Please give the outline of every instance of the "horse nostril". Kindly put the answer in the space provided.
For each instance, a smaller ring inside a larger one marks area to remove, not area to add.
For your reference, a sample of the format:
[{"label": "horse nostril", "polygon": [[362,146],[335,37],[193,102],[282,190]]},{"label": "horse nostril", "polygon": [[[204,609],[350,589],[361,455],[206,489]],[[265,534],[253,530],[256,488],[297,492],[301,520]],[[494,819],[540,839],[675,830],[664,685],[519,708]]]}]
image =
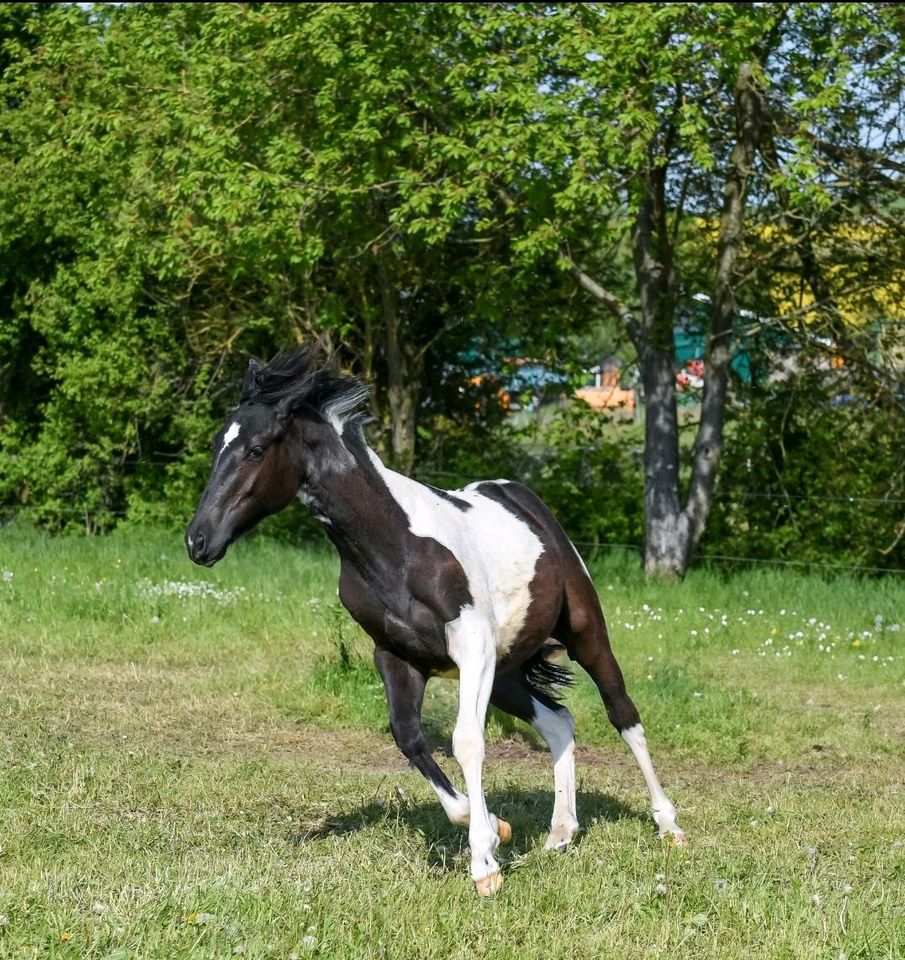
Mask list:
[{"label": "horse nostril", "polygon": [[186,544],[189,555],[195,562],[199,561],[203,558],[205,545],[205,537],[201,532],[186,535]]}]

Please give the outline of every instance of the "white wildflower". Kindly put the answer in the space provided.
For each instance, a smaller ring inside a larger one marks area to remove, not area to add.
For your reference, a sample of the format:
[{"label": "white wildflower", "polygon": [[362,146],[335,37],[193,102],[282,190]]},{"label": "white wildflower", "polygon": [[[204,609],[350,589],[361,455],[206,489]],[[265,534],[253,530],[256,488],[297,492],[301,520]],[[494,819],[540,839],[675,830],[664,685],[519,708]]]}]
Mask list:
[{"label": "white wildflower", "polygon": [[165,580],[158,584],[146,580],[139,583],[139,593],[147,597],[172,597],[183,600],[195,599],[212,601],[223,604],[233,603],[245,597],[247,593],[246,589],[240,586],[233,589],[221,589],[206,581],[177,581]]}]

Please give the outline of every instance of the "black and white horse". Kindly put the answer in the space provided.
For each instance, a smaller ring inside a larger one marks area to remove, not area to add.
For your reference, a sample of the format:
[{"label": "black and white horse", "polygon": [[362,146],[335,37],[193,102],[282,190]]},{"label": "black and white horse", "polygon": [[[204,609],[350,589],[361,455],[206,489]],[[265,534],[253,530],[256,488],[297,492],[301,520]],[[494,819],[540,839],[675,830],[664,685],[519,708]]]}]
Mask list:
[{"label": "black and white horse", "polygon": [[[580,557],[549,509],[523,484],[501,480],[475,483],[455,492],[434,489],[386,468],[364,439],[361,423],[368,390],[359,380],[337,373],[315,347],[282,353],[265,366],[250,361],[239,404],[214,439],[211,476],[185,536],[189,555],[196,563],[213,566],[236,538],[298,497],[324,525],[341,558],[339,595],[343,605],[375,642],[374,660],[386,688],[392,733],[399,748],[430,782],[451,822],[469,827],[472,877],[480,894],[493,894],[503,883],[494,850],[511,837],[510,825],[487,811],[482,782],[485,714],[489,703],[529,723],[547,742],[553,755],[555,799],[547,848],[566,849],[577,832],[574,765],[574,719],[552,689],[569,675],[543,658],[547,638],[555,638],[596,682],[610,720],[633,752],[646,782],[659,832],[685,842],[673,807],[654,773],[639,715],[625,688],[622,673],[612,653],[597,592]],[[452,747],[465,779],[467,795],[457,790],[433,758],[422,733],[421,710],[426,683],[431,676],[458,676],[460,697]]]}]

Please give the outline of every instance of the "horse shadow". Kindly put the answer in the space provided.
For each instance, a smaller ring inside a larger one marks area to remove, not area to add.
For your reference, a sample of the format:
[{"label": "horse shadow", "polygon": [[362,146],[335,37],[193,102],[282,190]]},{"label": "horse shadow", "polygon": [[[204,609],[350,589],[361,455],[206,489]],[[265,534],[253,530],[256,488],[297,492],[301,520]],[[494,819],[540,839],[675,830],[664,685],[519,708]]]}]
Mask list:
[{"label": "horse shadow", "polygon": [[[426,846],[426,859],[431,867],[443,870],[455,870],[467,856],[468,846],[467,830],[449,823],[436,800],[413,801],[399,785],[385,786],[386,777],[372,799],[354,808],[332,814],[315,823],[292,826],[288,840],[295,845],[305,845],[386,825],[404,825],[406,829],[421,836]],[[489,789],[486,796],[488,808],[510,822],[513,833],[512,843],[499,850],[509,859],[517,858],[543,845],[547,835],[553,803],[553,789],[503,788]],[[600,822],[614,822],[630,818],[655,826],[648,814],[598,790],[579,790],[576,795],[579,818],[585,828],[575,837],[572,847],[580,847],[588,826]]]}]

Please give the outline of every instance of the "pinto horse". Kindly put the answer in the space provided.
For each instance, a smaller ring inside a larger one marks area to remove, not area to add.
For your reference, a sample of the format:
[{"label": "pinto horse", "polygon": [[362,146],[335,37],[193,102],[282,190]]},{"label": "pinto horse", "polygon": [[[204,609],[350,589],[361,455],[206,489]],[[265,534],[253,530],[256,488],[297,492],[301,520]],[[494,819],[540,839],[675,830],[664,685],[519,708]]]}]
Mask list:
[{"label": "pinto horse", "polygon": [[[554,637],[596,682],[610,720],[634,754],[647,786],[660,836],[671,834],[679,844],[686,839],[652,766],[641,722],[611,649],[596,589],[579,555],[550,510],[524,485],[503,480],[477,482],[455,491],[438,490],[388,469],[365,441],[362,425],[368,390],[359,380],[338,373],[317,347],[282,352],[264,367],[252,359],[245,376],[240,403],[214,438],[211,475],[185,537],[191,560],[212,567],[236,538],[298,497],[324,525],[341,558],[339,600],[375,642],[374,661],[385,685],[392,734],[402,752],[430,783],[451,822],[468,827],[472,877],[479,895],[494,894],[503,883],[495,848],[512,837],[509,824],[487,811],[482,783],[485,714],[489,703],[529,723],[548,744],[553,758],[555,800],[547,848],[565,850],[578,830],[575,799],[574,718],[556,696],[556,687],[571,679],[568,671],[546,660],[548,639]],[[421,711],[426,682],[435,675],[459,678],[459,701],[452,748],[464,776],[467,794],[460,793],[435,761],[422,733]]]}]

